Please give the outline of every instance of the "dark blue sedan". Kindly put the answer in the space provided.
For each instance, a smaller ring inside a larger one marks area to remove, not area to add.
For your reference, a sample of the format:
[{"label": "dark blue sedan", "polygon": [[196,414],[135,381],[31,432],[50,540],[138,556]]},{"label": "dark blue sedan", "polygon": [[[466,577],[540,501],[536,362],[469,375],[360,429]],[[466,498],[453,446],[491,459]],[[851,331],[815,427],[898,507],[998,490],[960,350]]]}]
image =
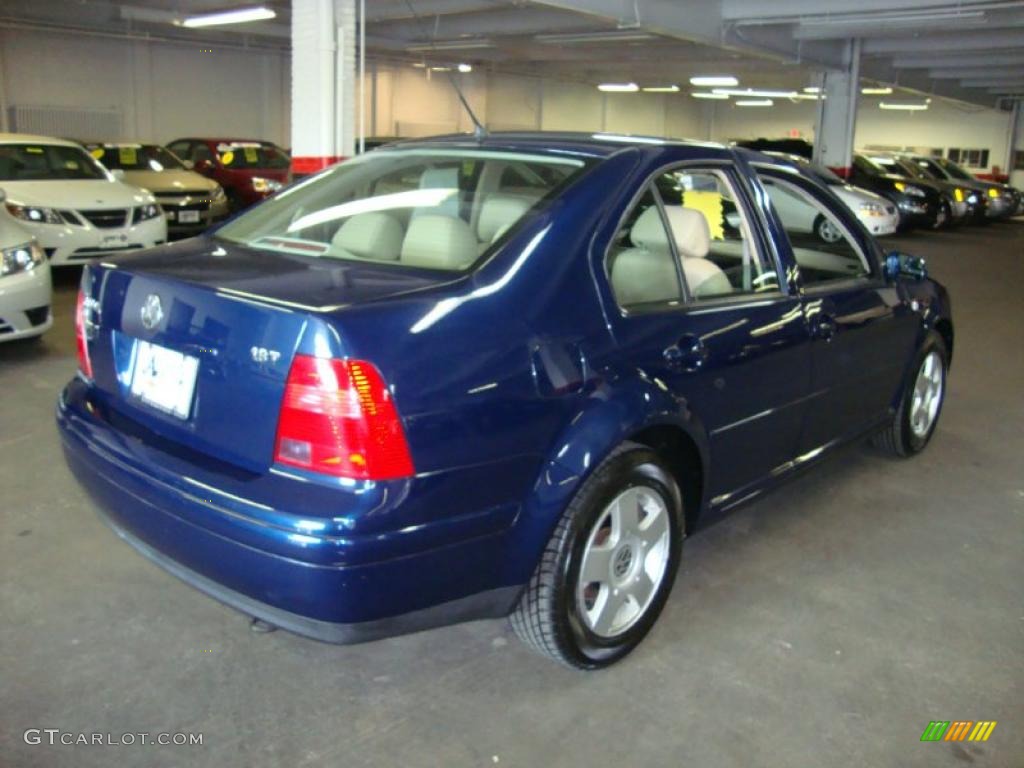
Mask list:
[{"label": "dark blue sedan", "polygon": [[[87,267],[77,310],[79,372],[60,396],[57,418],[68,463],[117,533],[143,554],[196,587],[255,618],[326,641],[353,642],[469,619],[510,615],[517,634],[539,651],[581,669],[605,666],[628,654],[651,628],[671,592],[684,537],[704,517],[752,499],[847,442],[870,434],[900,457],[920,452],[936,428],[954,343],[949,298],[913,258],[882,251],[830,190],[786,161],[722,146],[610,135],[498,134],[477,140],[462,136],[403,143],[377,150],[303,180],[203,237]],[[802,224],[825,216],[842,237],[825,243]]]}]

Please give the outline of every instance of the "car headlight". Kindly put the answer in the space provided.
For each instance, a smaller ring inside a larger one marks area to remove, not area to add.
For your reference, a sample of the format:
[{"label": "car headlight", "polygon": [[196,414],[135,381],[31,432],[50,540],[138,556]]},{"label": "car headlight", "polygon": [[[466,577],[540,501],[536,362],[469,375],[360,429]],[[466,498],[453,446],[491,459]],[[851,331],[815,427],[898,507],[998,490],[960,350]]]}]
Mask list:
[{"label": "car headlight", "polygon": [[254,191],[263,194],[276,192],[282,188],[283,184],[278,181],[261,177],[253,177],[251,180]]},{"label": "car headlight", "polygon": [[215,201],[220,202],[226,199],[226,194],[224,190],[221,186],[217,185],[213,190],[211,194],[211,200]]},{"label": "car headlight", "polygon": [[154,203],[149,203],[135,208],[135,212],[133,216],[133,224],[156,218],[162,215],[163,211],[159,205]]},{"label": "car headlight", "polygon": [[0,257],[0,277],[16,273],[30,271],[34,269],[45,261],[45,253],[35,241],[2,250]]},{"label": "car headlight", "polygon": [[1000,197],[1000,192],[997,188],[991,187],[993,188],[988,188],[987,193],[990,198],[996,199]]},{"label": "car headlight", "polygon": [[863,214],[871,216],[880,216],[884,215],[884,209],[882,205],[871,202],[867,202],[859,204],[859,211]]},{"label": "car headlight", "polygon": [[895,182],[894,186],[899,191],[911,196],[918,197],[925,197],[926,195],[925,191],[919,187],[908,185],[902,182]]},{"label": "car headlight", "polygon": [[10,214],[19,219],[32,223],[63,224],[64,220],[56,209],[44,207],[21,205],[13,202],[9,202],[5,205]]},{"label": "car headlight", "polygon": [[977,204],[979,201],[978,195],[974,192],[971,192],[967,197],[967,201],[971,204]]},{"label": "car headlight", "polygon": [[959,188],[955,188],[954,193],[954,199],[958,202],[965,202],[965,194],[963,189]]}]

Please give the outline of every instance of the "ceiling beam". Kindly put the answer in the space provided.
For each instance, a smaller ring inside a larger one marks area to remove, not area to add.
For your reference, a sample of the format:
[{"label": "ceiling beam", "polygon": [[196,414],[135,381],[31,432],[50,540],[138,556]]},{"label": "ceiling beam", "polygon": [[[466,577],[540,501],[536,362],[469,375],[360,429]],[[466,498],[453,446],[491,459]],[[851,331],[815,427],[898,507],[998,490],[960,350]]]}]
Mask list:
[{"label": "ceiling beam", "polygon": [[939,55],[903,56],[893,58],[892,65],[897,68],[918,68],[925,69],[949,67],[999,66],[1013,66],[1024,65],[1024,53],[988,53],[982,54],[972,51],[947,51]]},{"label": "ceiling beam", "polygon": [[506,7],[498,9],[432,17],[379,22],[371,25],[375,34],[416,43],[424,43],[434,40],[455,40],[461,38],[487,37],[491,39],[502,36],[565,32],[607,30],[606,24],[599,26],[594,20],[561,10],[553,9],[525,10],[515,7]]},{"label": "ceiling beam", "polygon": [[933,54],[937,51],[947,51],[958,52],[969,51],[982,52],[994,49],[1024,49],[1024,31],[1020,30],[1003,31],[999,30],[984,31],[931,33],[919,36],[911,35],[899,38],[869,39],[864,41],[862,51],[865,55],[886,54],[904,55],[919,52]]},{"label": "ceiling beam", "polygon": [[908,12],[947,11],[954,7],[969,9],[973,5],[983,4],[988,0],[962,0],[956,4],[931,0],[860,0],[852,5],[846,0],[787,0],[770,4],[759,0],[722,0],[722,17],[726,20],[772,20],[778,22],[785,20],[795,20],[801,17],[823,17],[862,16],[869,13],[894,12],[899,11]]},{"label": "ceiling beam", "polygon": [[989,77],[1006,79],[1008,77],[1024,77],[1024,68],[1018,67],[1001,67],[981,68],[954,67],[945,69],[934,69],[928,71],[928,76],[935,79],[983,79]]}]

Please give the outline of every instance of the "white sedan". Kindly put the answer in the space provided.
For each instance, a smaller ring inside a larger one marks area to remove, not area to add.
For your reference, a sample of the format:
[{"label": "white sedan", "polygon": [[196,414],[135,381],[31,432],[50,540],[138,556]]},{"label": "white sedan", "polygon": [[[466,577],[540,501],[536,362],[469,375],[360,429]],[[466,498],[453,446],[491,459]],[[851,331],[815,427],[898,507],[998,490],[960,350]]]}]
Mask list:
[{"label": "white sedan", "polygon": [[[900,215],[897,206],[885,198],[862,188],[852,186],[826,167],[811,162],[804,157],[780,153],[768,152],[767,154],[783,157],[798,164],[814,175],[832,191],[857,217],[869,232],[875,236],[883,236],[895,233],[899,227]],[[826,216],[820,215],[803,222],[805,230],[816,234],[822,241],[830,243],[836,242],[843,236]],[[785,197],[781,195],[778,204],[785,205]],[[808,211],[808,207],[804,206],[798,210]]]},{"label": "white sedan", "polygon": [[39,336],[52,326],[51,302],[52,296],[50,271],[43,252],[26,228],[21,226],[4,211],[0,211],[0,342]]},{"label": "white sedan", "polygon": [[154,246],[167,241],[166,217],[151,193],[119,181],[78,144],[58,139],[18,134],[0,134],[0,186],[6,195],[5,210],[28,229],[38,242],[53,266],[81,263],[100,257]]}]

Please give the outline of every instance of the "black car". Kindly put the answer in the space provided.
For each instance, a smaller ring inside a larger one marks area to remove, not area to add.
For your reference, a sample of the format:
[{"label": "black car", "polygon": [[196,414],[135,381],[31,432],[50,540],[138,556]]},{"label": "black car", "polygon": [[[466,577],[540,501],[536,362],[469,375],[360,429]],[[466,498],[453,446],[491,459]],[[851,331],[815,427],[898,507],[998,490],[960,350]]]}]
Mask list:
[{"label": "black car", "polygon": [[949,220],[951,207],[944,194],[934,182],[906,178],[907,176],[892,172],[863,154],[855,154],[853,160],[849,180],[851,184],[870,190],[894,202],[901,212],[900,229],[915,227],[941,228]]},{"label": "black car", "polygon": [[918,183],[930,184],[937,187],[943,194],[947,214],[946,226],[964,222],[971,213],[969,198],[972,192],[963,185],[944,179],[937,179],[910,160],[895,154],[870,154],[868,159],[890,172],[903,176]]},{"label": "black car", "polygon": [[978,219],[991,218],[1001,218],[1013,215],[1021,208],[1021,192],[1007,185],[978,179],[960,166],[946,158],[917,155],[909,155],[905,158],[927,173],[937,178],[956,183],[969,189],[979,196],[979,204],[973,212]]}]

